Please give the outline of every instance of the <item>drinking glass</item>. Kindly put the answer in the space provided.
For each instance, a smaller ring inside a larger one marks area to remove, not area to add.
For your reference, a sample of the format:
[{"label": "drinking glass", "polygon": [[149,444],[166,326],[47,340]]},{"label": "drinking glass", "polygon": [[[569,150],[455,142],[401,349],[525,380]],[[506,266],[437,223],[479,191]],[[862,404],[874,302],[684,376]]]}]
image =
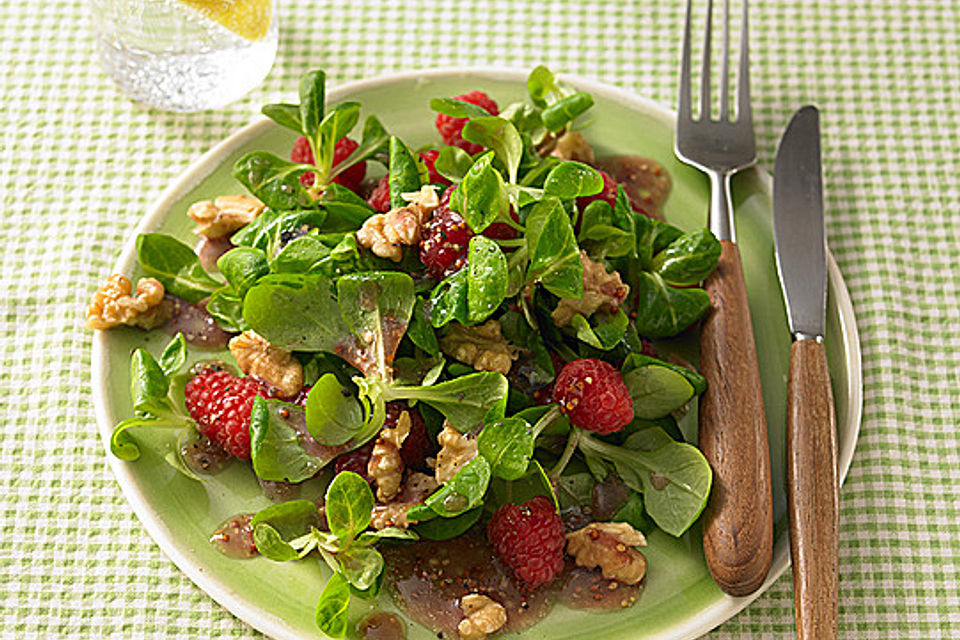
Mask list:
[{"label": "drinking glass", "polygon": [[274,0],[89,0],[100,60],[105,70],[122,90],[132,99],[163,110],[187,112],[218,108],[237,100],[261,83],[271,69],[277,50],[278,32]]}]

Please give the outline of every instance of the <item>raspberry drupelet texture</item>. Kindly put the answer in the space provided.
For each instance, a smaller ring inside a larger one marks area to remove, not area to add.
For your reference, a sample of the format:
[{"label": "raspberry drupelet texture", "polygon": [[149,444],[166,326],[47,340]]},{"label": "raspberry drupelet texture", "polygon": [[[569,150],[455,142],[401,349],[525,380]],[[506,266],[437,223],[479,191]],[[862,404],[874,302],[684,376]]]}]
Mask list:
[{"label": "raspberry drupelet texture", "polygon": [[460,215],[449,208],[450,196],[454,189],[450,188],[443,193],[439,206],[421,230],[420,260],[427,268],[427,276],[436,279],[441,279],[465,266],[469,243],[474,233]]},{"label": "raspberry drupelet texture", "polygon": [[560,406],[560,411],[568,416],[573,425],[601,434],[611,433],[621,429],[634,419],[633,403],[628,389],[619,371],[609,363],[598,359],[579,359],[566,364],[556,379],[553,394],[554,399]]},{"label": "raspberry drupelet texture", "polygon": [[551,501],[543,496],[537,496],[520,505],[508,503],[500,506],[494,514],[488,528],[488,538],[498,557],[511,568],[516,578],[531,588],[550,584],[564,567],[563,550],[565,541],[563,524]]},{"label": "raspberry drupelet texture", "polygon": [[250,440],[249,425],[252,403],[255,396],[271,397],[269,390],[259,381],[251,377],[238,378],[225,371],[211,367],[200,372],[189,381],[185,388],[185,405],[190,415],[197,424],[201,434],[207,437],[234,457],[245,460],[250,459]]},{"label": "raspberry drupelet texture", "polygon": [[[366,174],[366,162],[359,162],[335,177],[332,182],[339,184],[357,192]],[[291,161],[304,164],[314,164],[314,158],[307,137],[302,136],[297,139],[291,152]],[[360,145],[346,136],[337,141],[334,149],[333,168],[345,160]],[[310,186],[314,184],[315,176],[308,172],[300,177],[301,185]]]},{"label": "raspberry drupelet texture", "polygon": [[370,206],[375,210],[382,213],[386,212],[390,210],[390,198],[389,175],[385,175],[380,179],[367,201]]},{"label": "raspberry drupelet texture", "polygon": [[[482,151],[483,146],[465,141],[462,137],[462,130],[468,120],[467,118],[456,118],[443,114],[438,114],[435,124],[445,144],[456,146],[473,155]],[[466,94],[455,96],[455,99],[470,103],[482,108],[492,115],[499,115],[498,104],[483,92],[475,90]]]},{"label": "raspberry drupelet texture", "polygon": [[450,185],[452,183],[435,169],[435,165],[439,154],[439,150],[428,150],[419,153],[421,161],[425,164],[428,174],[428,182],[432,184]]}]

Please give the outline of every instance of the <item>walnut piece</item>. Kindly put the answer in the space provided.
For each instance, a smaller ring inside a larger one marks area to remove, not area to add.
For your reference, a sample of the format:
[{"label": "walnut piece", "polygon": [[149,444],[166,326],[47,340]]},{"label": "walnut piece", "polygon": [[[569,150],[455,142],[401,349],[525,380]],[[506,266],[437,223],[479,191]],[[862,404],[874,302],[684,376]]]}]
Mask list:
[{"label": "walnut piece", "polygon": [[465,617],[458,623],[458,631],[462,640],[481,640],[489,634],[493,633],[503,627],[507,620],[507,614],[505,608],[499,603],[485,595],[473,593],[463,596],[460,601],[460,607]]},{"label": "walnut piece", "polygon": [[249,330],[229,340],[229,350],[236,360],[239,367],[245,374],[254,376],[275,387],[283,396],[295,396],[304,385],[304,374],[303,367],[290,351],[273,345],[253,331]]},{"label": "walnut piece", "polygon": [[398,262],[402,259],[402,245],[415,245],[419,243],[421,228],[440,203],[434,187],[426,185],[420,191],[401,194],[410,204],[392,209],[386,213],[376,214],[367,219],[356,233],[357,241],[363,246],[370,249],[375,255]]},{"label": "walnut piece", "polygon": [[394,499],[388,503],[375,505],[372,513],[371,526],[378,530],[389,527],[406,528],[410,525],[406,518],[407,513],[413,506],[423,503],[428,496],[436,490],[439,486],[433,477],[418,472],[409,473],[402,489]]},{"label": "walnut piece", "polygon": [[412,423],[409,412],[405,411],[400,414],[395,427],[384,427],[375,442],[367,468],[367,472],[377,483],[377,497],[380,502],[388,502],[399,494],[403,478],[404,464],[400,451],[403,442],[409,434]]},{"label": "walnut piece", "polygon": [[198,224],[192,232],[211,238],[218,238],[234,232],[250,223],[265,209],[266,205],[255,197],[241,194],[220,196],[213,201],[207,200],[199,201],[190,206],[187,212],[188,216]]},{"label": "walnut piece", "polygon": [[629,286],[622,282],[619,273],[615,271],[608,273],[602,263],[590,259],[585,252],[581,250],[580,257],[583,267],[583,295],[581,299],[561,299],[551,316],[557,326],[561,327],[569,325],[575,315],[580,314],[587,318],[599,309],[613,313],[623,302],[629,293]]},{"label": "walnut piece", "polygon": [[496,371],[505,375],[509,373],[513,361],[517,359],[520,351],[519,347],[510,344],[502,335],[500,322],[492,319],[480,325],[467,327],[455,322],[450,324],[445,335],[440,338],[439,344],[443,352],[481,371]]},{"label": "walnut piece", "polygon": [[133,290],[131,281],[123,275],[115,274],[109,277],[106,283],[95,292],[86,313],[86,327],[95,330],[105,330],[121,325],[135,326],[145,329],[155,328],[167,320],[170,314],[169,305],[163,304],[165,291],[163,285],[155,278],[141,278],[137,284],[135,295],[131,295]]},{"label": "walnut piece", "polygon": [[645,557],[634,547],[647,545],[643,534],[627,523],[604,522],[606,523],[592,523],[583,528],[566,535],[567,543],[566,552],[575,559],[577,565],[589,568],[600,567],[604,578],[619,581],[626,584],[636,584],[644,577],[647,563]]},{"label": "walnut piece", "polygon": [[463,434],[451,425],[449,421],[445,421],[441,432],[438,436],[438,442],[441,447],[436,459],[435,477],[439,484],[444,484],[454,477],[461,468],[478,455],[478,448],[477,439]]},{"label": "walnut piece", "polygon": [[571,160],[591,165],[596,161],[592,147],[581,133],[574,131],[568,131],[559,137],[556,141],[556,145],[550,153],[551,156],[566,160]]}]

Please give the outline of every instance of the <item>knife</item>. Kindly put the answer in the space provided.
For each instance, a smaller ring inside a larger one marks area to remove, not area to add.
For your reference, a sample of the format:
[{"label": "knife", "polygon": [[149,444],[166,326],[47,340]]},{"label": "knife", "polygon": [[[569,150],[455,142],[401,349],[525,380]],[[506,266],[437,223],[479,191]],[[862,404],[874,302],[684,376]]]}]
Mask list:
[{"label": "knife", "polygon": [[825,229],[822,190],[819,112],[814,106],[804,106],[793,116],[782,138],[775,160],[773,210],[776,258],[792,335],[787,392],[787,492],[797,634],[800,640],[828,640],[837,637],[838,601],[838,496],[835,416],[825,349],[823,343],[827,286]]}]

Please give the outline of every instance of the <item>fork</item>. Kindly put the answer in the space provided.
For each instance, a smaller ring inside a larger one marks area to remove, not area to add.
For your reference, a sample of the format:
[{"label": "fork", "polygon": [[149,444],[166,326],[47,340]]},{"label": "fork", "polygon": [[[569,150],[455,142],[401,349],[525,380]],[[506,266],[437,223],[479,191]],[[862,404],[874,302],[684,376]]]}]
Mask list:
[{"label": "fork", "polygon": [[730,595],[743,596],[755,591],[763,583],[771,564],[773,536],[771,479],[766,423],[756,351],[741,260],[735,234],[730,179],[735,172],[755,164],[756,156],[749,92],[747,1],[743,0],[736,118],[731,117],[729,106],[729,0],[724,1],[720,120],[711,119],[711,34],[712,0],[708,2],[703,54],[699,117],[693,118],[691,102],[691,26],[692,0],[688,0],[682,55],[675,151],[678,158],[709,175],[711,188],[709,227],[723,247],[716,271],[703,283],[711,299],[701,330],[701,366],[708,383],[699,405],[699,445],[714,472],[713,487],[703,523],[703,547],[708,566],[717,585]]}]

